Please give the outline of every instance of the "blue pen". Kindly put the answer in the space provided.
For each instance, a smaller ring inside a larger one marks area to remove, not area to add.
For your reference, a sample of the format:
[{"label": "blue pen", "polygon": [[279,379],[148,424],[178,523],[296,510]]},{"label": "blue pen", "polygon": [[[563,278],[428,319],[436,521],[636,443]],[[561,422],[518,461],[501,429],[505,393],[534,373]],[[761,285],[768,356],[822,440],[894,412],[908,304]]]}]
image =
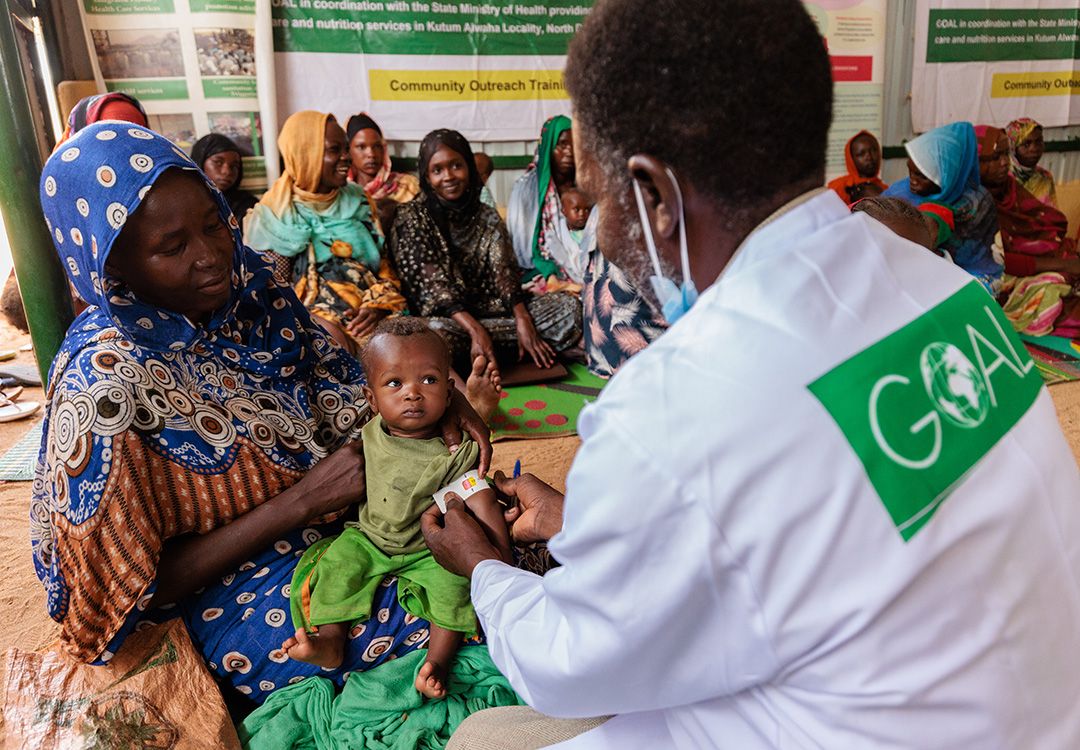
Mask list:
[{"label": "blue pen", "polygon": [[518,478],[521,473],[521,461],[519,458],[515,463],[513,471],[513,478]]}]

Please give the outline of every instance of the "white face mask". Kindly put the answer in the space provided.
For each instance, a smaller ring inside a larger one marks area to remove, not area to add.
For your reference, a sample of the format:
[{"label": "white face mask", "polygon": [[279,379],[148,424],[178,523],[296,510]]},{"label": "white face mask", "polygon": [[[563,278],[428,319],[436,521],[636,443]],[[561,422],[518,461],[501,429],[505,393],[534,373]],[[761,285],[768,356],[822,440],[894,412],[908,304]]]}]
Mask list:
[{"label": "white face mask", "polygon": [[676,178],[671,169],[666,169],[667,173],[673,184],[678,202],[680,254],[683,283],[681,288],[663,274],[641,188],[637,180],[633,180],[635,196],[648,250],[655,272],[649,279],[653,290],[660,304],[663,316],[669,324],[673,324],[687,312],[697,300],[698,292],[693,282],[689,265],[683,201],[680,187]]}]

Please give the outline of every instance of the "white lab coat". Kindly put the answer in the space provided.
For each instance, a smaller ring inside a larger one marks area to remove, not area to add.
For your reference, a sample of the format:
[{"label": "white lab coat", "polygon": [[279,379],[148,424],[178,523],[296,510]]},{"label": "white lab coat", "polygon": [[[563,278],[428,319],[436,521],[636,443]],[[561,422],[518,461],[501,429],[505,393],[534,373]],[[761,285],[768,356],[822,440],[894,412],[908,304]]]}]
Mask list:
[{"label": "white lab coat", "polygon": [[806,385],[951,296],[972,278],[865,216],[850,214],[828,190],[809,197],[751,235],[719,279],[675,327],[624,367],[580,420],[582,445],[568,477],[563,530],[549,544],[562,566],[541,577],[492,561],[481,563],[473,575],[472,596],[495,662],[523,698],[537,710],[558,717],[620,716],[559,748],[952,748],[1080,749],[1080,477],[1044,387],[1013,428],[968,472],[922,530],[905,544],[837,424]]}]

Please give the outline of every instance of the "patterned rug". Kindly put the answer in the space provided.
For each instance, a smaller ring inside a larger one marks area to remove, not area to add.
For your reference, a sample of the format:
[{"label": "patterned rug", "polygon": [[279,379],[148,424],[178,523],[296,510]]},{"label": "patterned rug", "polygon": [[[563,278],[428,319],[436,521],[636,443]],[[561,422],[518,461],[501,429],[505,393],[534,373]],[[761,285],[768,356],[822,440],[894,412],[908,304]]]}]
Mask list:
[{"label": "patterned rug", "polygon": [[0,481],[32,481],[35,472],[42,436],[42,426],[43,422],[39,419],[19,441],[0,458]]},{"label": "patterned rug", "polygon": [[1080,342],[1065,338],[1052,336],[1035,337],[1020,335],[1026,347],[1031,355],[1045,382],[1049,385],[1080,380]]},{"label": "patterned rug", "polygon": [[545,384],[509,387],[504,390],[498,409],[491,419],[492,440],[552,437],[575,434],[577,429],[577,419],[583,407],[596,399],[607,381],[588,372],[585,366],[578,364],[569,365],[569,376],[559,381]]}]

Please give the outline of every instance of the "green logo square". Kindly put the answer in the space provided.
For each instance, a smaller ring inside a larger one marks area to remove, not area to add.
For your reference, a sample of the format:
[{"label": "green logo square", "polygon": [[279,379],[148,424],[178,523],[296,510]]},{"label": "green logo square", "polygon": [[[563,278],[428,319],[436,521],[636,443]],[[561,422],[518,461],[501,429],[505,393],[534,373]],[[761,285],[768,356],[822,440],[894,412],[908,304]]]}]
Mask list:
[{"label": "green logo square", "polygon": [[1042,387],[1042,378],[998,304],[974,281],[925,314],[841,364],[808,386],[833,418],[862,463],[874,487],[904,541],[910,540],[929,520],[963,478],[1030,409]]}]

